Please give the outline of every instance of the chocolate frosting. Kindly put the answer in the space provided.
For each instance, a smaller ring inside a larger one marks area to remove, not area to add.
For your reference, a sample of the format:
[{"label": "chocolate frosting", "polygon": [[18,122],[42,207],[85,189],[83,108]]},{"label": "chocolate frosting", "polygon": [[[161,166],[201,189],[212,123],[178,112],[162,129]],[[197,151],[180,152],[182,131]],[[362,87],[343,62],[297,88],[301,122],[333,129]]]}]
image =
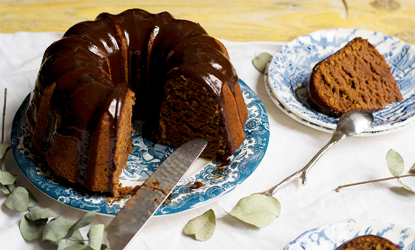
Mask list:
[{"label": "chocolate frosting", "polygon": [[[111,138],[111,155],[115,155],[115,146],[120,112],[128,87],[136,93],[135,116],[146,119],[149,115],[157,114],[160,107],[164,83],[168,77],[177,74],[194,79],[212,90],[220,101],[222,85],[227,84],[232,92],[238,79],[235,70],[221,47],[214,38],[208,36],[205,30],[198,24],[188,21],[174,19],[169,13],[151,14],[141,9],[131,9],[116,15],[102,13],[93,21],[80,22],[69,29],[60,40],[52,44],[45,52],[28,111],[29,125],[33,128],[43,92],[56,82],[56,88],[51,100],[51,117],[55,117],[51,126],[49,141],[56,135],[74,138],[78,143],[79,182],[83,183],[88,162],[89,141],[104,111],[110,116]],[[110,169],[115,172],[115,162],[110,162]]]}]

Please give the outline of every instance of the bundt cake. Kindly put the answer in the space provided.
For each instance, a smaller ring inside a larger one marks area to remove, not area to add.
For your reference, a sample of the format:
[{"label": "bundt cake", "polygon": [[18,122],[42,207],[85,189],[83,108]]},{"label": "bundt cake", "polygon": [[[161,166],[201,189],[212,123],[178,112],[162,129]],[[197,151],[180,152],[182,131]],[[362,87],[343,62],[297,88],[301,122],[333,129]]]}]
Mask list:
[{"label": "bundt cake", "polygon": [[349,241],[346,242],[339,246],[336,250],[401,250],[402,248],[388,240],[382,237],[374,235],[362,235],[364,236],[359,236],[354,238]]},{"label": "bundt cake", "polygon": [[102,13],[93,21],[86,21],[76,24],[66,32],[61,40],[55,42],[45,51],[34,89],[31,94],[31,100],[26,113],[29,126],[33,133],[33,143],[55,173],[72,182],[79,183],[93,191],[116,193],[120,174],[126,165],[128,155],[132,150],[131,134],[133,130],[132,120],[139,119],[154,127],[156,142],[176,147],[193,138],[200,137],[207,139],[209,143],[202,156],[217,159],[225,160],[236,151],[245,138],[243,130],[247,117],[247,110],[238,81],[237,74],[231,63],[226,49],[218,40],[209,36],[200,25],[190,21],[174,19],[168,12],[152,14],[140,9],[131,9],[116,15]]},{"label": "bundt cake", "polygon": [[387,105],[391,103],[403,100],[400,90],[391,73],[391,69],[386,62],[384,57],[377,51],[375,47],[366,40],[361,38],[355,38],[337,52],[321,61],[314,66],[307,89],[309,100],[312,107],[318,111],[331,116],[339,117],[344,113],[353,109],[362,109],[373,112],[383,109]]}]

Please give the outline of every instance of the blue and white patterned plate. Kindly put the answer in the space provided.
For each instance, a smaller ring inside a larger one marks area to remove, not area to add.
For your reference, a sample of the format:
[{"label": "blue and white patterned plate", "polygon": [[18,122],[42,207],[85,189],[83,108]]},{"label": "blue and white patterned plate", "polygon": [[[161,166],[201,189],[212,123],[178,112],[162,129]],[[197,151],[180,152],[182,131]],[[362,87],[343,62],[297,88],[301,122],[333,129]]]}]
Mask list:
[{"label": "blue and white patterned plate", "polygon": [[[248,108],[248,119],[244,129],[246,140],[230,158],[231,164],[225,167],[220,166],[218,162],[200,158],[176,187],[169,198],[158,210],[154,215],[162,215],[173,214],[202,206],[219,198],[231,191],[249,177],[257,167],[265,154],[268,145],[270,133],[268,119],[264,106],[258,97],[244,82],[240,80],[242,92]],[[28,128],[25,113],[29,99],[29,95],[24,101],[15,116],[12,127],[11,138],[12,150],[19,167],[31,183],[45,194],[56,200],[72,207],[84,210],[95,210],[104,215],[115,216],[128,200],[128,196],[122,200],[110,200],[106,195],[86,193],[58,179],[47,166],[32,144],[31,135]],[[173,152],[174,148],[159,144],[155,144],[141,136],[142,125],[137,123],[135,127],[136,132],[132,135],[134,147],[133,153],[128,156],[128,168],[124,169],[120,178],[123,186],[134,186],[142,184],[169,155]]]},{"label": "blue and white patterned plate", "polygon": [[371,221],[348,220],[344,222],[329,224],[310,230],[302,234],[296,239],[287,245],[283,250],[333,250],[335,249],[345,242],[361,235],[375,235],[383,237],[400,246],[404,250],[415,250],[415,230],[399,225],[387,223],[375,220]]},{"label": "blue and white patterned plate", "polygon": [[[329,133],[334,133],[335,129],[334,129],[311,122],[303,118],[297,116],[292,112],[285,107],[274,95],[270,87],[268,73],[264,73],[264,82],[265,88],[270,98],[278,108],[279,108],[287,115],[296,121],[307,126],[317,130]],[[378,131],[365,131],[359,134],[355,135],[357,137],[362,137],[385,134],[397,131],[398,130],[405,128],[407,124],[397,127],[393,127],[389,129],[386,129]]]},{"label": "blue and white patterned plate", "polygon": [[361,37],[369,40],[385,58],[391,69],[393,75],[399,86],[404,99],[403,101],[391,104],[387,106],[382,110],[374,113],[375,119],[372,127],[367,131],[378,131],[387,130],[407,125],[415,120],[415,47],[405,43],[397,38],[388,36],[378,32],[368,31],[356,29],[334,29],[330,30],[314,32],[308,35],[301,36],[290,42],[285,46],[273,57],[268,68],[269,82],[272,92],[279,102],[295,115],[312,123],[332,129],[335,129],[338,118],[331,117],[315,111],[311,109],[308,101],[305,87],[311,75],[312,69],[316,63],[334,53],[345,45],[351,40],[356,37]]}]

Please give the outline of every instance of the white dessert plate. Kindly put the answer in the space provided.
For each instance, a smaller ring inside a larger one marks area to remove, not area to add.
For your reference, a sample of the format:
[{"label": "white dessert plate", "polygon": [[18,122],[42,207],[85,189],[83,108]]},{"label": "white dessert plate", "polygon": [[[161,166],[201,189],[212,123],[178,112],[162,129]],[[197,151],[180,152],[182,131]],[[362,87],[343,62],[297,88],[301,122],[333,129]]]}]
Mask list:
[{"label": "white dessert plate", "polygon": [[[178,213],[207,204],[214,201],[233,190],[253,173],[261,161],[267,149],[270,135],[268,119],[264,106],[258,97],[244,82],[240,80],[241,89],[248,108],[248,119],[244,129],[246,140],[230,158],[231,164],[227,166],[222,166],[219,161],[213,161],[200,158],[179,183],[165,203],[159,208],[155,215],[159,216]],[[45,194],[58,201],[69,206],[83,210],[97,210],[99,214],[115,216],[128,200],[129,196],[121,200],[111,199],[103,194],[87,192],[82,188],[70,184],[56,177],[33,146],[25,115],[25,111],[29,100],[29,95],[17,111],[12,125],[11,140],[12,148],[16,161],[23,173],[32,184]],[[174,150],[174,148],[152,142],[141,136],[142,125],[137,123],[135,127],[136,132],[132,135],[134,148],[128,159],[128,168],[124,169],[120,179],[123,186],[134,186],[142,184]]]},{"label": "white dessert plate", "polygon": [[385,58],[398,85],[404,98],[403,101],[391,104],[387,106],[382,110],[374,113],[375,119],[372,127],[367,131],[379,131],[388,130],[404,126],[415,121],[415,46],[412,46],[394,37],[388,36],[378,32],[355,29],[333,29],[331,30],[319,31],[299,37],[285,45],[272,59],[268,68],[268,81],[272,92],[279,102],[288,110],[298,117],[311,123],[331,129],[335,129],[338,118],[330,117],[311,109],[308,100],[305,86],[309,79],[314,65],[323,59],[332,54],[344,46],[351,40],[356,37],[361,37],[369,40]]},{"label": "white dessert plate", "polygon": [[[329,133],[334,133],[335,129],[317,124],[309,121],[306,119],[297,116],[292,112],[285,107],[274,95],[269,84],[269,82],[268,73],[264,73],[264,82],[265,88],[270,98],[278,108],[279,108],[287,115],[296,121],[307,126],[317,130]],[[401,126],[391,128],[378,131],[368,130],[354,136],[359,137],[363,137],[377,135],[381,135],[397,131],[398,130],[403,129],[407,125],[411,123],[408,123]]]},{"label": "white dessert plate", "polygon": [[370,221],[348,220],[348,221],[330,224],[319,227],[305,232],[296,239],[287,245],[283,250],[333,250],[335,249],[345,242],[362,235],[375,235],[383,237],[400,246],[404,250],[411,250],[415,249],[415,231],[407,227],[400,225],[383,222],[375,220]]}]

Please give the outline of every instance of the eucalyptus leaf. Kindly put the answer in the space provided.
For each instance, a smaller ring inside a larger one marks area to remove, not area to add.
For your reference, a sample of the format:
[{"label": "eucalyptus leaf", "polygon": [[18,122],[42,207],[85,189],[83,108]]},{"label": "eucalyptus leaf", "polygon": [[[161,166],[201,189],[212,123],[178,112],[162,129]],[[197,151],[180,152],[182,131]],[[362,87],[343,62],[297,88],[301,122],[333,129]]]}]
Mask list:
[{"label": "eucalyptus leaf", "polygon": [[58,244],[58,243],[67,233],[72,224],[68,221],[67,220],[60,217],[57,218],[52,220],[45,226],[42,236],[42,241],[49,241],[53,244]]},{"label": "eucalyptus leaf", "polygon": [[4,203],[9,209],[14,210],[20,211],[22,212],[27,211],[29,202],[29,194],[27,190],[25,188],[21,187],[17,187],[7,198]]},{"label": "eucalyptus leaf", "polygon": [[11,147],[10,146],[10,142],[6,141],[6,142],[0,144],[0,159],[4,158],[7,152]]},{"label": "eucalyptus leaf", "polygon": [[30,190],[27,190],[29,194],[29,200],[28,207],[31,208],[32,208],[38,205],[38,201],[35,196],[34,196]]},{"label": "eucalyptus leaf", "polygon": [[17,187],[16,183],[12,183],[14,184],[8,185],[7,186],[12,193]]},{"label": "eucalyptus leaf", "polygon": [[411,167],[409,171],[413,173],[415,173],[415,162],[412,167]]},{"label": "eucalyptus leaf", "polygon": [[267,53],[263,52],[264,53],[261,53],[257,56],[254,58],[252,62],[255,68],[261,73],[265,73],[266,67],[269,61],[270,61],[272,57],[273,56]]},{"label": "eucalyptus leaf", "polygon": [[415,191],[413,190],[408,186],[401,181],[402,180],[398,178],[397,180],[398,182],[399,183],[407,190],[413,193],[415,193]]},{"label": "eucalyptus leaf", "polygon": [[33,209],[28,213],[24,216],[28,219],[32,221],[35,221],[41,219],[45,219],[54,218],[54,219],[58,218],[58,215],[57,215],[52,211],[48,209],[40,208],[36,208],[34,209]]},{"label": "eucalyptus leaf", "polygon": [[71,246],[80,245],[84,245],[84,240],[79,230],[78,230],[73,233],[73,236],[68,239],[61,239],[59,242],[58,249],[56,250],[62,250],[67,248]]},{"label": "eucalyptus leaf", "polygon": [[12,185],[15,181],[17,177],[17,176],[7,171],[4,171],[0,170],[0,184],[5,185]]},{"label": "eucalyptus leaf", "polygon": [[0,184],[0,191],[4,193],[5,194],[10,194],[10,192],[8,188],[7,187],[7,186]]},{"label": "eucalyptus leaf", "polygon": [[75,246],[70,246],[64,249],[65,250],[91,250],[93,249],[86,245],[73,245]]},{"label": "eucalyptus leaf", "polygon": [[213,210],[211,209],[210,209],[203,214],[191,220],[185,225],[184,229],[184,233],[188,235],[194,235],[196,239],[197,240],[201,241],[205,241],[211,238],[214,232],[216,224],[216,218]]},{"label": "eucalyptus leaf", "polygon": [[89,231],[87,237],[88,235],[89,241],[89,245],[92,249],[96,250],[100,250],[101,248],[102,241],[104,232],[104,225],[102,224],[98,224],[93,226],[92,226]]},{"label": "eucalyptus leaf", "polygon": [[16,188],[17,187],[15,183],[14,183],[10,185],[4,185],[0,184],[0,191],[4,193],[5,194],[9,194],[15,190]]},{"label": "eucalyptus leaf", "polygon": [[268,196],[260,194],[255,194],[241,199],[237,204],[229,213],[231,215],[247,223],[251,224],[260,228],[262,228],[271,223],[279,216],[281,208],[279,201],[273,197]]},{"label": "eucalyptus leaf", "polygon": [[106,246],[108,245],[102,244],[100,250],[112,250]]},{"label": "eucalyptus leaf", "polygon": [[95,211],[91,211],[86,214],[74,224],[70,227],[65,237],[63,238],[70,238],[74,232],[80,228],[81,228],[90,224],[95,216],[97,212]]},{"label": "eucalyptus leaf", "polygon": [[400,154],[391,149],[387,152],[386,159],[389,170],[393,176],[398,177],[403,172],[404,168],[404,164],[403,159]]},{"label": "eucalyptus leaf", "polygon": [[32,221],[26,218],[26,216],[23,216],[21,220],[19,225],[21,233],[24,238],[29,241],[37,239],[41,236],[45,225],[46,225],[47,221],[47,219],[42,219],[34,221]]}]

